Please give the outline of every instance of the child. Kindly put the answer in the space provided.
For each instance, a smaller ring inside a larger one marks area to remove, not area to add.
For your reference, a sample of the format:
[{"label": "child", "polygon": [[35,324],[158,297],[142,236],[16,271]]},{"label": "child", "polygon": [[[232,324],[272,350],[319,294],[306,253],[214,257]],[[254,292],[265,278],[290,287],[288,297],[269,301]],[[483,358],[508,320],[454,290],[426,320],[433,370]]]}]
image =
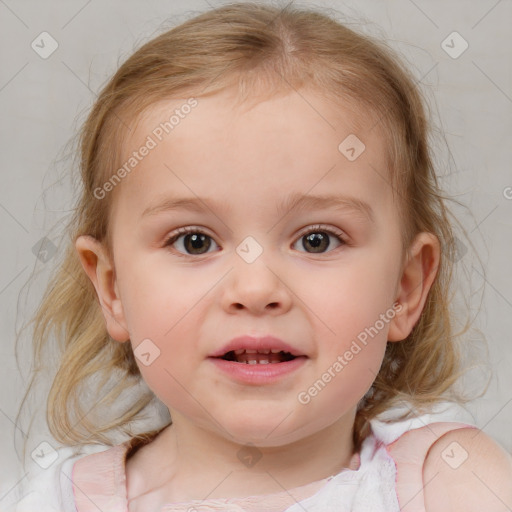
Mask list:
[{"label": "child", "polygon": [[[385,46],[317,12],[244,3],[213,9],[153,39],[128,59],[101,92],[84,127],[81,142],[81,169],[84,189],[71,226],[72,245],[36,319],[35,348],[43,347],[51,327],[62,334],[62,355],[48,401],[48,423],[53,437],[66,446],[100,443],[100,449],[65,454],[35,480],[15,510],[102,511],[400,511],[511,510],[512,458],[494,441],[468,422],[432,421],[436,405],[445,400],[461,372],[448,311],[450,275],[455,245],[427,145],[428,128],[421,95],[410,75]],[[132,425],[152,397],[143,396],[124,409],[103,417],[93,409],[114,405],[120,393],[143,381],[168,409],[172,423],[134,435]],[[407,413],[388,422],[383,417],[402,403]],[[108,435],[122,429],[126,441],[115,444]],[[99,403],[85,408],[87,388]],[[114,380],[114,388],[104,397],[107,379]]]}]

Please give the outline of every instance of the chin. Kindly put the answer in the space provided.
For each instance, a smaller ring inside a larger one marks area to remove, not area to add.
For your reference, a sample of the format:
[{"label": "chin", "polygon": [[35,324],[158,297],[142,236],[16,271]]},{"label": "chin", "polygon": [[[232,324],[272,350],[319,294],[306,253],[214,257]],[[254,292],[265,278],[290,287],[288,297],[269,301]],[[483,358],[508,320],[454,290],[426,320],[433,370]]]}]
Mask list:
[{"label": "chin", "polygon": [[231,440],[242,445],[251,445],[262,448],[269,447],[278,447],[298,441],[312,433],[307,430],[306,425],[302,426],[292,419],[292,415],[283,415],[282,410],[280,415],[275,414],[268,417],[263,417],[255,418],[254,415],[241,421],[225,423],[226,429],[232,436]]}]

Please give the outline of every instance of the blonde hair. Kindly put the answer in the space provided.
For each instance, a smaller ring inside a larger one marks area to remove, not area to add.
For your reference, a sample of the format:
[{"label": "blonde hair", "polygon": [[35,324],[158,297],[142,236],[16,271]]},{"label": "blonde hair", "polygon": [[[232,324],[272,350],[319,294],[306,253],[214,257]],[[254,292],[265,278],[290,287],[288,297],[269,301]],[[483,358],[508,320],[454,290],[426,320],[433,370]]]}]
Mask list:
[{"label": "blonde hair", "polygon": [[[406,340],[388,344],[381,368],[370,390],[358,406],[354,427],[354,443],[358,450],[369,432],[369,421],[396,404],[406,401],[419,410],[427,410],[446,396],[462,373],[461,358],[455,343],[450,310],[452,269],[457,249],[449,219],[450,215],[439,188],[427,141],[429,130],[424,101],[414,79],[385,43],[358,33],[318,11],[288,7],[283,9],[252,3],[239,3],[225,6],[202,14],[162,34],[145,44],[126,60],[100,92],[80,134],[81,195],[67,229],[70,236],[63,261],[52,278],[34,318],[33,358],[39,362],[52,332],[59,341],[59,363],[48,398],[47,421],[51,433],[59,442],[69,445],[87,442],[113,444],[108,433],[133,421],[155,396],[151,393],[142,393],[115,418],[89,420],[83,404],[83,391],[94,377],[101,377],[97,389],[98,405],[112,405],[124,390],[134,388],[142,379],[129,343],[117,343],[109,337],[94,287],[82,268],[74,244],[78,236],[88,234],[105,243],[109,255],[113,256],[109,219],[112,199],[95,199],[94,191],[108,180],[121,163],[121,143],[138,116],[156,102],[170,98],[197,97],[213,94],[230,86],[238,86],[240,102],[272,96],[294,89],[307,88],[372,120],[389,142],[387,157],[390,185],[402,212],[404,255],[416,234],[422,231],[434,233],[441,242],[442,253],[437,275],[420,318]],[[104,388],[114,372],[116,376],[112,389],[107,393]],[[156,431],[137,434],[140,439],[149,439]],[[458,394],[453,394],[455,401],[468,400]]]}]

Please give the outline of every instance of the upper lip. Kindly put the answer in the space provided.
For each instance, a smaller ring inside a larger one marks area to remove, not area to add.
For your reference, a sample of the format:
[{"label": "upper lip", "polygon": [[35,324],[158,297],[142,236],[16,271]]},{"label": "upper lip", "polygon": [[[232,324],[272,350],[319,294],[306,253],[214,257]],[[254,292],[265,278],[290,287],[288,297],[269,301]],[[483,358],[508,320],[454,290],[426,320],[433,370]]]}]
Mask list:
[{"label": "upper lip", "polygon": [[231,351],[240,350],[274,350],[287,352],[295,356],[306,356],[291,345],[278,338],[269,335],[261,337],[247,335],[243,335],[232,339],[221,348],[209,355],[209,357],[221,357]]}]

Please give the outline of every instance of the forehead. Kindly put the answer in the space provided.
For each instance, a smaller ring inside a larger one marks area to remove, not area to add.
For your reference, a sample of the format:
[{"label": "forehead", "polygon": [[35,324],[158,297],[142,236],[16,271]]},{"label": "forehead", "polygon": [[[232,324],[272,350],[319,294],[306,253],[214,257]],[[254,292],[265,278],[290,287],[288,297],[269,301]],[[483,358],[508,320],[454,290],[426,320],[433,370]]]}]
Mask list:
[{"label": "forehead", "polygon": [[130,213],[141,213],[157,193],[179,189],[180,195],[193,195],[202,196],[217,192],[221,200],[234,201],[233,193],[238,185],[243,186],[246,193],[268,202],[278,189],[285,193],[293,191],[305,193],[314,187],[314,192],[325,192],[335,186],[351,186],[356,193],[380,188],[382,197],[386,197],[387,179],[385,140],[373,126],[371,116],[350,104],[335,103],[313,92],[292,92],[271,98],[241,103],[232,91],[228,91],[208,97],[168,99],[154,104],[137,118],[128,137],[123,140],[122,147],[123,163],[131,158],[136,160],[134,168],[123,180],[116,194],[120,194],[119,207],[129,205]]}]

